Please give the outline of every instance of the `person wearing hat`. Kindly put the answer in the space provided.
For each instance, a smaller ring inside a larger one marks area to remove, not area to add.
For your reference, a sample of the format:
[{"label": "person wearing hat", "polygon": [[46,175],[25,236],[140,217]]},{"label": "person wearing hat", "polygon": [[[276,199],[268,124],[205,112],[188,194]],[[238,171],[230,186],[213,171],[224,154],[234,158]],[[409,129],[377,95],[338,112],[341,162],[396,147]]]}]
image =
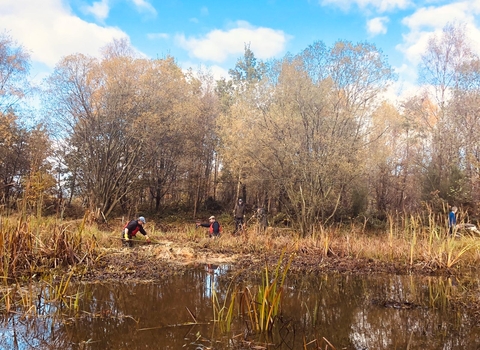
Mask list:
[{"label": "person wearing hat", "polygon": [[124,243],[128,244],[130,247],[133,246],[132,238],[135,237],[138,232],[142,233],[145,237],[147,243],[150,243],[150,240],[143,226],[146,222],[145,218],[141,215],[138,219],[130,221],[125,225],[124,230],[122,234],[122,238],[124,239]]},{"label": "person wearing hat", "polygon": [[245,214],[245,205],[242,199],[243,198],[239,198],[237,203],[236,203],[234,211],[235,227],[235,233],[236,233],[243,229],[243,225]]},{"label": "person wearing hat", "polygon": [[209,223],[202,223],[198,222],[196,223],[196,227],[208,227],[209,229],[209,237],[219,237],[222,230],[221,226],[214,216],[210,216],[209,219]]}]

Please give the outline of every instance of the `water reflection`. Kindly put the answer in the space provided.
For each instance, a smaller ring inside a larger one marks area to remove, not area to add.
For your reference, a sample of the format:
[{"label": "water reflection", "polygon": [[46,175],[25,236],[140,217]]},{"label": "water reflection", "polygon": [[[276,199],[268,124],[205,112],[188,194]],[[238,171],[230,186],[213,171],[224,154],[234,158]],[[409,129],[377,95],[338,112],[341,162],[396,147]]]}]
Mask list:
[{"label": "water reflection", "polygon": [[[207,273],[204,278],[203,285],[204,283],[204,297],[211,298],[212,296],[213,290],[218,291],[220,287],[218,283],[219,277],[226,274],[229,270],[229,266],[227,265],[205,264],[205,270]],[[202,282],[200,278],[200,284]]]},{"label": "water reflection", "polygon": [[[328,341],[338,349],[474,349],[480,348],[480,330],[475,320],[448,307],[448,299],[453,296],[457,288],[451,280],[439,278],[403,276],[304,275],[292,274],[287,278],[281,305],[281,315],[275,323],[275,328],[271,335],[252,335],[245,331],[245,320],[237,314],[232,333],[222,335],[213,323],[212,290],[221,298],[225,298],[230,285],[228,266],[208,265],[155,283],[141,283],[81,284],[71,288],[70,295],[81,295],[78,312],[59,305],[42,307],[38,318],[11,315],[2,320],[0,331],[0,348],[5,349],[152,349],[197,349],[207,347],[211,349],[250,349],[253,343],[274,349],[304,349],[304,342],[309,343],[308,349],[325,349]],[[252,288],[256,285],[252,282],[245,282]]]}]

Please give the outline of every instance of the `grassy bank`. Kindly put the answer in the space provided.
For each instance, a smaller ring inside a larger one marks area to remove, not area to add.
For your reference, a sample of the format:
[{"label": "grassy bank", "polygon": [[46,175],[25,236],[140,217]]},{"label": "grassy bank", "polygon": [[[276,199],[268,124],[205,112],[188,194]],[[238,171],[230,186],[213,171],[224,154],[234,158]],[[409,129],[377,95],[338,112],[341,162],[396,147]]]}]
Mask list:
[{"label": "grassy bank", "polygon": [[122,247],[119,233],[123,226],[123,219],[112,220],[108,225],[99,226],[89,220],[88,213],[83,219],[74,221],[61,221],[54,218],[18,217],[0,217],[0,260],[2,268],[2,286],[0,290],[0,314],[15,312],[35,314],[35,304],[40,299],[61,305],[63,310],[70,310],[74,315],[81,293],[76,289],[70,287],[72,281],[85,279],[91,280],[126,279],[132,278],[150,280],[160,279],[176,271],[171,267],[176,263],[184,268],[189,263],[203,264],[214,259],[229,258],[240,268],[247,267],[249,272],[262,273],[266,265],[275,266],[283,254],[294,257],[289,271],[327,272],[335,270],[362,273],[388,272],[399,273],[444,273],[461,276],[463,272],[476,267],[480,262],[480,238],[465,232],[459,232],[459,237],[451,237],[446,234],[446,230],[432,221],[426,224],[415,218],[410,218],[401,222],[392,220],[384,228],[374,232],[366,230],[364,225],[341,225],[326,227],[319,225],[309,237],[301,237],[294,229],[283,227],[270,227],[261,234],[253,224],[239,235],[232,235],[232,225],[228,223],[228,217],[223,218],[226,223],[221,238],[209,239],[206,228],[195,228],[194,224],[185,220],[163,220],[159,224],[150,219],[146,229],[155,244],[143,244],[141,235],[137,239],[141,242],[134,249]]},{"label": "grassy bank", "polygon": [[[286,249],[288,253],[293,253],[318,259],[338,258],[363,259],[406,266],[424,267],[430,270],[449,269],[460,269],[478,266],[480,262],[480,238],[467,231],[458,233],[455,237],[449,236],[444,228],[433,221],[425,223],[417,218],[411,217],[400,222],[390,220],[383,230],[367,231],[363,225],[340,225],[325,227],[318,225],[310,237],[300,237],[294,229],[282,227],[270,227],[264,232],[259,232],[254,224],[238,235],[231,235],[232,228],[226,223],[222,236],[218,239],[208,239],[207,229],[195,228],[194,224],[177,219],[173,221],[163,220],[161,224],[156,224],[152,219],[146,227],[150,237],[156,240],[173,242],[194,252],[204,250],[216,253],[256,255],[260,258],[277,253]],[[66,222],[54,218],[18,217],[0,217],[0,260],[4,284],[36,275],[47,273],[52,269],[68,269],[75,267],[86,271],[95,265],[104,255],[122,246],[118,235],[123,225],[123,219],[112,220],[109,225],[100,227],[89,221],[88,212],[82,220]]]}]

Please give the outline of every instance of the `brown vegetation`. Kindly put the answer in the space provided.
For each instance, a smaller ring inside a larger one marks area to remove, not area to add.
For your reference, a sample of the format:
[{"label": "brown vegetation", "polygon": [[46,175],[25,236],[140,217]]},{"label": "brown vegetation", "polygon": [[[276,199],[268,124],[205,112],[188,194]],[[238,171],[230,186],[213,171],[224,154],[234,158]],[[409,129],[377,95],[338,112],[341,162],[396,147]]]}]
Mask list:
[{"label": "brown vegetation", "polygon": [[[43,87],[42,104],[46,123],[25,127],[21,122],[19,103],[30,90],[28,79],[28,53],[6,35],[0,36],[0,177],[2,181],[0,203],[0,261],[3,274],[5,310],[9,310],[14,296],[8,286],[23,280],[62,274],[61,285],[73,279],[159,279],[192,263],[225,261],[236,266],[263,269],[265,263],[274,265],[283,251],[295,255],[290,270],[307,272],[314,271],[421,273],[458,273],[478,265],[480,257],[477,239],[468,235],[449,237],[446,233],[446,216],[451,205],[459,206],[458,222],[476,224],[480,200],[478,87],[479,60],[463,37],[464,27],[448,25],[440,35],[432,37],[423,57],[420,74],[427,88],[396,104],[381,97],[394,75],[385,55],[370,43],[355,44],[340,40],[329,47],[317,41],[300,53],[269,62],[258,61],[248,45],[227,79],[216,81],[206,72],[183,72],[172,57],[153,59],[137,57],[126,41],[116,41],[104,48],[101,59],[78,54],[62,58]],[[229,235],[230,212],[237,197],[243,197],[250,216],[256,207],[265,208],[271,226],[261,235],[250,226],[239,236]],[[149,233],[158,243],[123,249],[117,234],[125,221],[141,213],[148,217]],[[222,238],[213,240],[180,217],[195,218],[224,213]],[[165,226],[170,215],[178,217]]]},{"label": "brown vegetation", "polygon": [[[176,219],[167,223],[157,224],[153,221],[148,222],[147,230],[152,241],[150,245],[139,236],[134,247],[123,247],[120,237],[122,219],[118,219],[108,228],[100,228],[90,221],[88,212],[82,220],[64,222],[52,218],[39,220],[33,216],[0,218],[0,263],[2,267],[3,285],[0,289],[0,313],[18,312],[35,314],[35,299],[40,295],[51,303],[59,303],[74,313],[78,305],[79,294],[72,294],[71,282],[126,281],[139,282],[163,280],[193,267],[224,264],[229,265],[237,272],[234,277],[240,280],[254,276],[260,277],[266,268],[283,276],[284,272],[299,274],[347,273],[364,274],[386,273],[403,274],[432,274],[453,276],[459,281],[480,263],[480,240],[468,234],[451,237],[446,236],[446,230],[439,228],[432,222],[430,227],[423,225],[419,219],[414,217],[403,223],[392,221],[388,230],[366,231],[364,226],[342,226],[318,227],[310,237],[305,238],[297,231],[283,227],[270,227],[260,235],[253,225],[238,235],[232,235],[234,223],[226,223],[221,238],[210,238],[206,229]],[[464,287],[463,292],[452,305],[468,305],[469,312],[480,314],[475,304],[468,302],[476,297],[477,291]],[[50,285],[48,297],[44,288],[34,288],[37,283]],[[273,298],[269,303],[272,310],[275,303]],[[268,284],[265,288],[266,294],[270,293]],[[282,263],[289,259],[288,268]]]},{"label": "brown vegetation", "polygon": [[363,217],[385,223],[389,215],[445,215],[449,206],[456,205],[470,219],[477,219],[480,199],[478,161],[478,70],[480,60],[465,39],[462,25],[448,25],[441,34],[432,37],[423,56],[420,72],[425,88],[403,101],[386,100],[382,94],[394,78],[393,71],[380,49],[368,43],[352,43],[340,40],[328,48],[322,41],[313,43],[299,53],[269,62],[258,61],[248,45],[227,78],[217,81],[207,72],[183,72],[173,58],[149,59],[138,57],[126,41],[115,41],[105,47],[101,58],[89,57],[80,53],[62,58],[42,88],[42,105],[46,123],[27,128],[19,123],[21,98],[28,92],[28,54],[5,34],[0,39],[0,76],[5,77],[0,86],[0,149],[3,190],[0,203],[8,211],[21,209],[39,216],[55,213],[63,220],[73,207],[88,208],[102,223],[122,214],[129,218],[141,213],[156,216],[183,211],[195,217],[201,211],[228,212],[240,195],[249,208],[264,207],[272,220],[282,217],[304,238],[312,236],[318,225],[349,224]]},{"label": "brown vegetation", "polygon": [[52,219],[39,221],[34,217],[2,218],[0,242],[1,253],[1,263],[5,280],[12,282],[20,278],[28,280],[32,277],[50,273],[50,269],[75,270],[74,279],[93,279],[118,278],[153,279],[168,275],[167,266],[177,270],[193,264],[225,263],[240,267],[249,266],[256,270],[262,270],[265,263],[275,265],[283,251],[295,255],[290,269],[302,271],[329,271],[363,273],[390,272],[394,273],[457,274],[477,266],[480,261],[480,240],[467,231],[458,233],[456,237],[448,236],[446,230],[435,226],[424,226],[419,219],[412,217],[407,223],[399,224],[392,222],[389,230],[368,231],[362,226],[344,226],[318,227],[310,237],[304,237],[292,228],[268,227],[265,233],[258,233],[253,226],[238,235],[232,235],[233,227],[227,224],[220,238],[210,239],[206,229],[196,228],[194,224],[175,222],[156,226],[154,222],[148,223],[147,230],[154,243],[148,244],[139,236],[134,248],[123,247],[119,232],[122,226],[120,220],[114,229],[99,229],[96,224],[88,223],[87,214],[83,220],[62,222]]}]

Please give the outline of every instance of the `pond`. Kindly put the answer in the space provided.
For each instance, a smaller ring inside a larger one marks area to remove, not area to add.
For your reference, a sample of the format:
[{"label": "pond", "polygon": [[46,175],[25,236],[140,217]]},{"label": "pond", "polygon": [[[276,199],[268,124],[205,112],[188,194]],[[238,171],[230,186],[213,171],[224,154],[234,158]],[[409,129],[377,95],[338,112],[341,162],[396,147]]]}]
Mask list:
[{"label": "pond", "polygon": [[[0,330],[0,349],[195,349],[450,349],[480,349],[480,328],[477,321],[466,313],[451,307],[449,300],[462,292],[461,282],[449,278],[387,275],[375,275],[289,274],[283,287],[279,315],[275,318],[273,332],[265,333],[253,332],[246,318],[234,313],[231,329],[227,331],[214,322],[214,301],[219,299],[220,305],[232,292],[231,274],[227,266],[208,265],[204,268],[195,268],[158,282],[88,283],[69,286],[70,298],[62,303],[52,303],[48,301],[51,291],[44,287],[37,291],[30,312],[11,313],[2,319]],[[255,289],[260,282],[244,281],[242,288]],[[478,281],[468,283],[478,285]]]}]

